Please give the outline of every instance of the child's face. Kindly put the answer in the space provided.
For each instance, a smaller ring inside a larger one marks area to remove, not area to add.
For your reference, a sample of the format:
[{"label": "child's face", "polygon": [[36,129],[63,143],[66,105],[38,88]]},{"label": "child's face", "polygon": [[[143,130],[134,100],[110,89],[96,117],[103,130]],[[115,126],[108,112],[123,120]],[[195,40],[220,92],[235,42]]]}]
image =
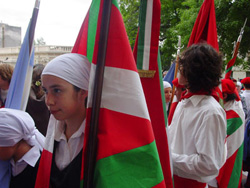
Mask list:
[{"label": "child's face", "polygon": [[165,100],[166,102],[170,102],[172,95],[172,88],[170,87],[168,88],[164,88]]},{"label": "child's face", "polygon": [[85,109],[84,105],[85,99],[87,96],[87,91],[80,90],[78,93],[75,89],[73,85],[66,81],[58,77],[50,75],[43,75],[42,78],[42,85],[45,92],[45,101],[48,108],[57,120],[62,120],[73,119],[80,116],[85,115]]}]

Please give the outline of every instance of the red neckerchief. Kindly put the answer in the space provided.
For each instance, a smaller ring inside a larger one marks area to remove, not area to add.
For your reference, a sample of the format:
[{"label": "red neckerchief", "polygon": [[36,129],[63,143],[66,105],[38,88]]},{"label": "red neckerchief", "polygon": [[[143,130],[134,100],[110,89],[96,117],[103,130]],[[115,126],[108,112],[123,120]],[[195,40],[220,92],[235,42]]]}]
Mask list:
[{"label": "red neckerchief", "polygon": [[208,92],[202,91],[203,90],[194,93],[190,92],[188,94],[186,89],[183,93],[182,91],[180,102],[182,99],[186,99],[192,97],[190,96],[199,95],[209,95],[214,97],[217,102],[219,102],[221,94],[220,96],[220,94],[221,92],[218,87],[214,88],[210,94]]}]

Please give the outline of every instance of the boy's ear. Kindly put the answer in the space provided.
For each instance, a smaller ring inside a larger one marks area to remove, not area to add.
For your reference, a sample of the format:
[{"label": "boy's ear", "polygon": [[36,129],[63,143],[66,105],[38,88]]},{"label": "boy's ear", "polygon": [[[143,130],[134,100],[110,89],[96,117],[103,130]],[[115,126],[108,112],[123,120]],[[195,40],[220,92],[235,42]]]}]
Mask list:
[{"label": "boy's ear", "polygon": [[223,99],[226,99],[228,95],[226,94],[228,93],[223,93]]}]

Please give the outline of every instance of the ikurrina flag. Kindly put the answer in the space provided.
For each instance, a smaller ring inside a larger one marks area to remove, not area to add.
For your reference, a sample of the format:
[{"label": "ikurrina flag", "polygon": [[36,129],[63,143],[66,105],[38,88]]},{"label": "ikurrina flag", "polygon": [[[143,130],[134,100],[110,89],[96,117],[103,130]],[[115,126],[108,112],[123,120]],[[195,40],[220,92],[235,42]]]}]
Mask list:
[{"label": "ikurrina flag", "polygon": [[[141,187],[165,187],[165,183],[154,135],[142,87],[136,65],[128,39],[120,11],[116,0],[112,0],[109,28],[107,43],[103,84],[102,89],[101,106],[99,116],[98,134],[97,137],[98,141],[97,156],[94,174],[94,187],[107,187],[111,188],[124,187],[132,188]],[[88,13],[83,23],[76,42],[72,52],[85,55],[92,63],[90,77],[89,92],[87,108],[86,131],[86,138],[88,134],[92,104],[93,87],[97,63],[97,58],[101,28],[100,30],[104,0],[93,0]],[[81,175],[82,181],[84,174]]]},{"label": "ikurrina flag", "polygon": [[159,153],[161,165],[163,170],[166,187],[173,187],[172,174],[171,170],[170,155],[167,136],[166,127],[167,123],[166,112],[166,108],[164,95],[163,88],[163,84],[161,72],[161,65],[158,47],[159,43],[160,25],[160,15],[161,5],[159,0],[140,0],[140,8],[139,25],[137,37],[134,49],[134,55],[139,73],[145,96],[154,133],[157,147]]},{"label": "ikurrina flag", "polygon": [[225,77],[225,79],[230,79],[232,71],[232,69],[237,57],[237,55],[235,55],[228,63],[226,67],[225,74],[226,72]]},{"label": "ikurrina flag", "polygon": [[245,119],[244,113],[239,104],[241,102],[239,101],[235,101],[233,102],[227,102],[231,104],[226,103],[224,107],[225,107],[227,119],[227,139],[226,137],[227,145],[227,158],[226,162],[220,170],[219,174],[217,178],[218,183],[218,187],[223,188],[234,188],[241,187],[242,172],[243,152],[244,129],[244,125]]},{"label": "ikurrina flag", "polygon": [[247,19],[246,19],[244,24],[242,28],[241,29],[240,34],[237,40],[237,42],[234,49],[233,58],[228,62],[225,73],[226,73],[225,75],[225,79],[230,79],[232,71],[232,68],[235,63],[237,56],[239,48],[242,38],[244,31],[245,26],[247,21]]},{"label": "ikurrina flag", "polygon": [[219,47],[217,37],[216,18],[215,11],[214,0],[204,0],[204,1],[201,7],[198,15],[193,28],[189,41],[188,46],[189,46],[193,45],[191,44],[204,43],[204,42],[212,46],[218,51],[219,51]]},{"label": "ikurrina flag", "polygon": [[32,74],[33,70],[34,58],[34,40],[35,28],[39,10],[40,0],[36,0],[35,5],[33,10],[33,14],[28,26],[18,57],[13,74],[10,85],[9,90],[7,95],[5,107],[22,110],[26,109],[27,102],[28,100],[31,83]]}]

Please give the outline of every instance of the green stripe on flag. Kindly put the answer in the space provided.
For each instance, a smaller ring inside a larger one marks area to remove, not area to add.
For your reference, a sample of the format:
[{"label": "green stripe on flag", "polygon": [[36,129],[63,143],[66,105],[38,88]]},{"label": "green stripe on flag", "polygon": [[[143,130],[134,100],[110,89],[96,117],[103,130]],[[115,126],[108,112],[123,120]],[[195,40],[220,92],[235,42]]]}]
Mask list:
[{"label": "green stripe on flag", "polygon": [[224,73],[227,73],[232,70],[232,67],[230,67],[224,71],[226,72]]},{"label": "green stripe on flag", "polygon": [[242,124],[243,123],[240,117],[239,118],[235,118],[227,119],[227,135],[229,136],[235,132]]},{"label": "green stripe on flag", "polygon": [[159,73],[159,77],[161,88],[161,95],[163,108],[164,114],[165,126],[169,125],[168,124],[168,120],[166,108],[166,104],[164,91],[163,82],[162,75],[161,62],[160,51],[158,47],[158,54],[157,58]]},{"label": "green stripe on flag", "polygon": [[119,4],[118,6],[117,0],[112,0],[112,3],[115,7],[116,5],[116,7],[120,12]]},{"label": "green stripe on flag", "polygon": [[139,32],[138,39],[137,56],[137,68],[140,70],[142,70],[143,66],[144,47],[145,29],[146,22],[147,0],[141,0],[140,4],[140,8],[139,23]]},{"label": "green stripe on flag", "polygon": [[155,141],[147,145],[124,152],[101,159],[96,163],[95,176],[94,180],[96,188],[106,188],[104,187],[113,188],[123,188],[148,187],[152,187],[158,184],[164,180],[164,179],[158,154]]},{"label": "green stripe on flag", "polygon": [[98,16],[100,15],[96,12],[99,12],[100,8],[100,0],[96,0],[92,2],[89,13],[89,17],[88,30],[87,49],[87,57],[90,62],[92,62],[94,49],[96,36],[97,28]]},{"label": "green stripe on flag", "polygon": [[234,188],[238,187],[240,179],[242,167],[243,155],[243,143],[238,150],[237,153],[237,154],[234,165],[233,170],[231,174],[231,175],[228,186],[227,188]]}]

